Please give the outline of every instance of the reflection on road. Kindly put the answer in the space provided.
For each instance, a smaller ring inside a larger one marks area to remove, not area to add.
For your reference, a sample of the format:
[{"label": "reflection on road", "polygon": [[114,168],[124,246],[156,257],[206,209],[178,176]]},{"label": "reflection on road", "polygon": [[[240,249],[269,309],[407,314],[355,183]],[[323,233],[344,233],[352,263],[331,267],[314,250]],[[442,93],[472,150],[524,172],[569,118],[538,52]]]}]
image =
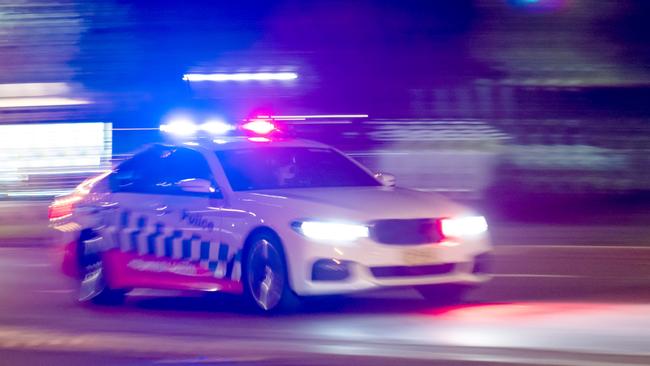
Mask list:
[{"label": "reflection on road", "polygon": [[494,353],[511,352],[511,361],[536,352],[562,352],[623,357],[650,357],[647,341],[650,337],[650,298],[645,287],[637,285],[608,287],[603,283],[592,282],[588,290],[586,284],[566,279],[554,283],[552,278],[531,278],[519,283],[510,279],[498,279],[487,287],[472,294],[466,304],[448,307],[439,307],[426,302],[412,290],[398,290],[382,293],[369,293],[347,298],[313,299],[302,312],[263,318],[243,311],[238,297],[222,295],[178,297],[173,293],[137,290],[123,307],[83,307],[74,303],[74,286],[65,281],[49,263],[47,252],[41,249],[2,249],[0,261],[0,349],[24,348],[44,351],[91,352],[113,352],[136,355],[183,356],[200,354],[213,356],[242,355],[274,356],[301,353],[421,358],[426,359],[460,359],[495,357]]}]

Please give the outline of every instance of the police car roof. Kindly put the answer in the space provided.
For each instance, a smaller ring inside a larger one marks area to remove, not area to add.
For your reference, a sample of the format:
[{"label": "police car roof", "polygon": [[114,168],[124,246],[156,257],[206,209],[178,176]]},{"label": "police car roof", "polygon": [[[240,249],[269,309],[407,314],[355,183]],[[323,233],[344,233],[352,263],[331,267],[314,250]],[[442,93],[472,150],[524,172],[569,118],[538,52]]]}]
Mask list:
[{"label": "police car roof", "polygon": [[196,141],[183,143],[184,145],[195,146],[214,151],[247,148],[266,147],[308,147],[319,148],[328,147],[327,145],[314,141],[302,139],[280,138],[250,137],[222,137],[224,138],[206,139],[201,139]]}]

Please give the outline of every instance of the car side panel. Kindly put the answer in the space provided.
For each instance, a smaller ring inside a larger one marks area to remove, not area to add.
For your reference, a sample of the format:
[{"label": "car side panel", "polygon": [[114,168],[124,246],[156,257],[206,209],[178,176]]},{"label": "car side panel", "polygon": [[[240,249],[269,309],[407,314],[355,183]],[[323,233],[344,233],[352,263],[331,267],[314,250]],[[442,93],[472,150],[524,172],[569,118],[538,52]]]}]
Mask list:
[{"label": "car side panel", "polygon": [[114,288],[150,288],[200,291],[220,291],[238,294],[242,292],[241,283],[224,278],[216,278],[213,271],[195,262],[173,259],[165,259],[150,255],[142,255],[132,252],[124,252],[118,249],[112,249],[103,253],[103,260],[107,268],[106,273],[108,285]]}]

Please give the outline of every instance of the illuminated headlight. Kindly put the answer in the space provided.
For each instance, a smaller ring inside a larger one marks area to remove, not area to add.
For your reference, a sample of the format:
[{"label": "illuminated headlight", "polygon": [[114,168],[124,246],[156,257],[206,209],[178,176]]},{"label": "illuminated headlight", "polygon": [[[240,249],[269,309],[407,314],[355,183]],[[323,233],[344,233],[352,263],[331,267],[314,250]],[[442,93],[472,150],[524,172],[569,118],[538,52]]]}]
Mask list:
[{"label": "illuminated headlight", "polygon": [[369,236],[369,230],[367,226],[354,224],[328,222],[310,221],[303,222],[296,222],[291,226],[298,232],[311,239],[322,241],[344,242],[351,241]]},{"label": "illuminated headlight", "polygon": [[442,234],[446,237],[462,237],[479,235],[487,231],[488,227],[486,220],[483,216],[476,216],[472,217],[452,218],[443,219],[440,221]]}]

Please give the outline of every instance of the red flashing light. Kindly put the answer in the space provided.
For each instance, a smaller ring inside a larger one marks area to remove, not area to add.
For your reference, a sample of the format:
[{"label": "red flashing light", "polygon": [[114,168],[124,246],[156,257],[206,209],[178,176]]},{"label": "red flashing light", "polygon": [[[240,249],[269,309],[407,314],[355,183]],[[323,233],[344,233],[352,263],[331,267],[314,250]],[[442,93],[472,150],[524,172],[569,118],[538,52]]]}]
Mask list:
[{"label": "red flashing light", "polygon": [[276,130],[276,126],[270,121],[265,119],[255,119],[242,125],[241,128],[248,131],[258,134],[262,135],[266,135]]}]

